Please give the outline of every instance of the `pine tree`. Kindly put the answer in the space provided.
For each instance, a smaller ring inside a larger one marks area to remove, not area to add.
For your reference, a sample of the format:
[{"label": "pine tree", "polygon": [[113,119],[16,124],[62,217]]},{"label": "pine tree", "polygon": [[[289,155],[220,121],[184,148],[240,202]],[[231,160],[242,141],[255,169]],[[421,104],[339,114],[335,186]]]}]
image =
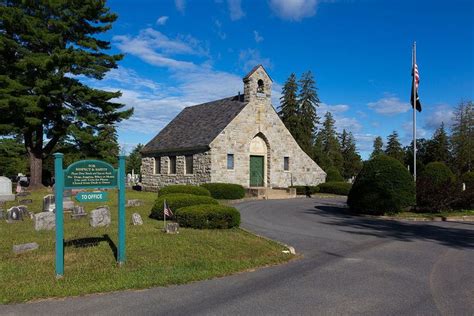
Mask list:
[{"label": "pine tree", "polygon": [[340,137],[341,141],[340,140],[341,146],[341,152],[343,159],[342,175],[345,179],[349,179],[354,176],[358,174],[362,167],[362,160],[360,156],[357,152],[354,136],[351,132],[347,133],[347,132],[344,128]]},{"label": "pine tree", "polygon": [[0,11],[0,93],[0,135],[22,134],[29,159],[31,186],[41,185],[43,159],[54,150],[59,141],[69,134],[73,125],[77,130],[99,130],[103,124],[113,124],[129,117],[134,110],[120,111],[124,105],[110,101],[120,96],[120,92],[110,92],[91,88],[78,79],[80,75],[100,80],[110,69],[115,68],[122,55],[109,55],[104,52],[110,48],[110,42],[94,37],[110,29],[117,16],[109,11],[103,0],[73,1],[3,1]]},{"label": "pine tree", "polygon": [[127,157],[127,162],[126,166],[127,170],[127,173],[132,173],[133,169],[135,174],[141,174],[141,161],[142,157],[141,155],[141,151],[144,146],[142,144],[138,144]]},{"label": "pine tree", "polygon": [[379,136],[377,136],[374,141],[373,146],[373,152],[372,152],[370,157],[371,159],[377,156],[377,155],[384,154],[383,145],[383,141],[381,137]]},{"label": "pine tree", "polygon": [[428,141],[427,145],[425,158],[424,160],[424,164],[437,161],[443,162],[446,164],[450,163],[451,160],[449,138],[447,134],[443,123],[441,123],[441,126],[435,131],[432,139]]},{"label": "pine tree", "polygon": [[335,128],[335,121],[331,113],[327,112],[321,129],[317,135],[317,143],[320,144],[322,152],[321,167],[325,170],[330,167],[336,167],[340,173],[342,173],[343,163],[343,158],[341,153],[341,149]]},{"label": "pine tree", "polygon": [[317,93],[317,89],[315,85],[315,81],[310,70],[304,73],[299,81],[300,87],[300,92],[298,96],[299,110],[299,120],[301,128],[301,131],[298,142],[304,151],[308,154],[311,152],[314,141],[315,126],[320,122],[316,112],[316,107],[319,107],[320,101]]},{"label": "pine tree", "polygon": [[27,156],[25,148],[22,141],[21,137],[17,135],[16,137],[8,138],[0,138],[0,176],[5,176],[9,178],[13,178],[19,173],[27,174]]},{"label": "pine tree", "polygon": [[468,102],[461,102],[456,109],[453,123],[451,140],[453,156],[453,166],[457,173],[460,174],[467,172],[472,171],[474,166],[474,103],[470,101]]},{"label": "pine tree", "polygon": [[400,143],[398,133],[394,130],[392,134],[388,136],[387,141],[387,145],[385,150],[385,154],[400,161],[402,163],[404,163],[404,152]]},{"label": "pine tree", "polygon": [[299,138],[301,125],[300,124],[299,108],[297,99],[297,95],[298,87],[295,74],[293,72],[285,83],[282,89],[282,95],[280,99],[280,110],[278,113],[281,119],[293,137],[298,142]]}]

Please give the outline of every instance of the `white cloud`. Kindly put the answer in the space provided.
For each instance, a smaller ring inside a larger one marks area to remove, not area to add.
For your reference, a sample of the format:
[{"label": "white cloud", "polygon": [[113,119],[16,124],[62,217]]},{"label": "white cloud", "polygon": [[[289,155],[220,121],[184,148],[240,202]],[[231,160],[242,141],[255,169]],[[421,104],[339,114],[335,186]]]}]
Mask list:
[{"label": "white cloud", "polygon": [[241,0],[229,0],[227,1],[231,20],[234,21],[238,20],[245,16],[245,12],[242,9],[241,4]]},{"label": "white cloud", "polygon": [[259,43],[263,41],[265,39],[258,33],[259,32],[255,30],[253,31],[254,35],[254,38],[256,43]]},{"label": "white cloud", "polygon": [[[444,123],[446,127],[450,127],[453,122],[454,112],[453,108],[448,105],[438,105],[425,119],[425,128],[432,130],[434,130],[440,127],[441,123]],[[425,107],[425,111],[428,109]]]},{"label": "white cloud", "polygon": [[272,68],[273,66],[270,59],[268,58],[263,58],[260,54],[260,52],[256,49],[250,49],[250,48],[245,50],[241,50],[239,54],[239,63],[243,70],[245,71],[249,71],[255,66],[259,64],[262,64],[267,70]]},{"label": "white cloud", "polygon": [[315,15],[318,3],[318,0],[270,0],[270,6],[274,13],[281,18],[287,20],[295,21],[299,21],[305,18],[310,17]]},{"label": "white cloud", "polygon": [[321,103],[319,107],[316,110],[317,114],[320,118],[320,125],[324,121],[324,117],[327,112],[331,112],[335,121],[336,130],[341,133],[343,129],[345,129],[354,133],[360,131],[362,127],[361,123],[354,117],[346,116],[345,113],[349,108],[349,106],[344,104],[330,105],[325,103]]},{"label": "white cloud", "polygon": [[167,16],[162,16],[158,18],[156,22],[157,25],[165,25],[167,21],[170,18]]},{"label": "white cloud", "polygon": [[177,10],[182,14],[184,14],[186,6],[186,1],[184,0],[175,0],[175,5]]},{"label": "white cloud", "polygon": [[410,110],[411,106],[408,102],[403,102],[397,97],[391,95],[387,95],[387,96],[376,101],[368,103],[368,107],[372,109],[379,114],[386,115],[390,116],[406,112]]},{"label": "white cloud", "polygon": [[225,32],[222,29],[222,23],[218,20],[216,20],[215,23],[217,30],[216,32],[219,38],[222,38],[220,39],[225,40],[227,36]]}]

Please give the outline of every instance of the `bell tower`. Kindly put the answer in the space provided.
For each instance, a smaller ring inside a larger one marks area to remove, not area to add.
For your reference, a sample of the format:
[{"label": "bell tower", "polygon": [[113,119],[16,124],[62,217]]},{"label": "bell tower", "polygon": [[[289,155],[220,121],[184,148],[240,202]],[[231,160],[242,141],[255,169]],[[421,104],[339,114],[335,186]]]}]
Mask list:
[{"label": "bell tower", "polygon": [[270,102],[271,98],[272,79],[270,77],[263,66],[261,64],[256,66],[243,78],[244,86],[244,102],[248,102],[263,101]]}]

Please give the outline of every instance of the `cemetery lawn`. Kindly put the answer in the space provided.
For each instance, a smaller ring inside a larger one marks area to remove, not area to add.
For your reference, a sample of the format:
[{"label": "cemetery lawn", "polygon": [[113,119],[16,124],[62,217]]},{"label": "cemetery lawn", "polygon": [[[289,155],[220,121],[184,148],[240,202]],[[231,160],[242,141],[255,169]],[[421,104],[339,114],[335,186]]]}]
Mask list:
[{"label": "cemetery lawn", "polygon": [[[283,253],[283,246],[238,229],[222,230],[200,230],[180,228],[179,234],[174,235],[162,233],[163,222],[148,218],[156,193],[128,191],[126,199],[143,199],[144,206],[126,208],[126,262],[122,267],[117,266],[114,255],[114,249],[117,244],[117,193],[111,190],[107,204],[111,208],[112,222],[110,227],[90,228],[88,217],[77,220],[72,220],[69,213],[65,213],[65,276],[58,280],[55,276],[55,231],[34,231],[34,220],[26,219],[22,222],[9,224],[4,220],[0,221],[2,240],[0,247],[0,304],[23,302],[42,298],[71,296],[130,289],[139,289],[185,283],[222,276],[262,266],[278,264],[290,260],[294,256]],[[38,213],[42,207],[42,197],[49,193],[45,190],[34,192],[28,198],[33,199],[33,204],[28,205],[28,209]],[[13,245],[34,242],[39,243],[39,249],[21,254],[14,254],[12,250]],[[144,223],[141,227],[131,225],[131,215],[135,212],[140,213]],[[100,204],[94,203],[82,203],[88,212]],[[15,202],[7,202],[7,207],[13,206]],[[89,247],[79,247],[87,243]]]}]

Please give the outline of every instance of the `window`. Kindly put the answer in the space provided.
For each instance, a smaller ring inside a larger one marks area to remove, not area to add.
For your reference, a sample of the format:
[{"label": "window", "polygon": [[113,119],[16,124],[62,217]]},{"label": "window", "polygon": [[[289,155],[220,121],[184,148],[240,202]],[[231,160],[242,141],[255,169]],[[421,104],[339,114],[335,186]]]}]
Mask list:
[{"label": "window", "polygon": [[262,93],[263,95],[264,91],[264,83],[262,79],[259,79],[257,83],[257,93]]},{"label": "window", "polygon": [[161,157],[155,157],[154,160],[154,174],[160,174],[161,172]]},{"label": "window", "polygon": [[232,154],[227,154],[227,169],[231,170],[234,169],[234,155]]},{"label": "window", "polygon": [[284,170],[287,171],[289,170],[289,157],[284,157]]},{"label": "window", "polygon": [[170,156],[169,159],[169,173],[172,174],[176,174],[176,156]]},{"label": "window", "polygon": [[185,173],[188,174],[193,174],[193,155],[186,155],[185,158]]}]

